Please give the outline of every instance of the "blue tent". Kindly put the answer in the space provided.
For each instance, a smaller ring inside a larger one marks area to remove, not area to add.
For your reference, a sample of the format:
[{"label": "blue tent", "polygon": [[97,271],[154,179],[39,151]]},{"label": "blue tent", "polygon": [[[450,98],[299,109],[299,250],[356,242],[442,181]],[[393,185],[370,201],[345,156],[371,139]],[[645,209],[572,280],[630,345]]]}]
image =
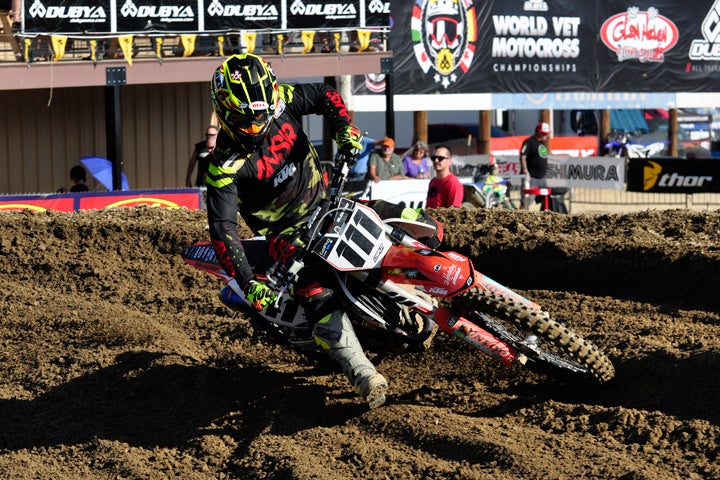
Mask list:
[{"label": "blue tent", "polygon": [[626,109],[612,109],[610,112],[610,126],[611,130],[619,130],[625,132],[630,132],[636,135],[650,132],[649,131],[649,127],[642,110]]}]

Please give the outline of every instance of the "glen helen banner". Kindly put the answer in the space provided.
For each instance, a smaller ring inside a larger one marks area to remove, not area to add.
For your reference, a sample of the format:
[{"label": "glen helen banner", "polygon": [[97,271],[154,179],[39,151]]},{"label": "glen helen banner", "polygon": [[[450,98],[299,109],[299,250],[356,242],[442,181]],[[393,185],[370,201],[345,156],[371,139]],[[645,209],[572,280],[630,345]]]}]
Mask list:
[{"label": "glen helen banner", "polygon": [[[389,48],[394,52],[394,74],[402,82],[394,82],[396,94],[465,93],[609,92],[632,92],[716,91],[720,75],[720,0],[652,1],[624,1],[582,2],[575,0],[476,0],[442,1],[418,0],[414,2],[392,2]],[[381,93],[385,89],[383,75],[370,75],[355,81],[353,91],[357,94]]]}]

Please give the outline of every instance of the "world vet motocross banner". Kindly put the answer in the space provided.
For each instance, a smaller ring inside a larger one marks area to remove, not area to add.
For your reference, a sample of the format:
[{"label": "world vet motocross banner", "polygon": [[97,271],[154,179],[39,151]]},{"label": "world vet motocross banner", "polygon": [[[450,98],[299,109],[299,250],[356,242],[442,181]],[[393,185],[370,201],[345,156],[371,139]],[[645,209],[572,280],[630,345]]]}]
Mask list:
[{"label": "world vet motocross banner", "polygon": [[24,0],[23,32],[40,34],[127,33],[145,33],[154,31],[183,33],[213,31],[285,29],[311,29],[388,27],[391,8],[389,1],[376,0],[161,0]]},{"label": "world vet motocross banner", "polygon": [[[394,83],[394,94],[585,92],[691,92],[716,91],[720,73],[720,0],[655,0],[585,2],[574,0],[418,0],[414,2],[392,1],[390,36],[388,48],[394,52],[394,74],[400,81]],[[352,92],[359,95],[384,92],[384,76],[375,74],[355,81]]]}]

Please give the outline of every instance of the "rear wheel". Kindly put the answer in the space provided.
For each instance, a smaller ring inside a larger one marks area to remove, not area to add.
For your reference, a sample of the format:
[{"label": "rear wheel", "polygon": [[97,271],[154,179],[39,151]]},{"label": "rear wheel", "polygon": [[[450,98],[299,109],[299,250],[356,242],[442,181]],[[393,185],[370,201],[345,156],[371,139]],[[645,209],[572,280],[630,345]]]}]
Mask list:
[{"label": "rear wheel", "polygon": [[503,295],[477,289],[473,289],[450,300],[450,308],[493,334],[516,349],[523,356],[518,358],[525,363],[528,368],[548,375],[576,380],[594,380],[603,384],[614,377],[614,368],[608,357],[596,346],[544,311],[536,311]]}]

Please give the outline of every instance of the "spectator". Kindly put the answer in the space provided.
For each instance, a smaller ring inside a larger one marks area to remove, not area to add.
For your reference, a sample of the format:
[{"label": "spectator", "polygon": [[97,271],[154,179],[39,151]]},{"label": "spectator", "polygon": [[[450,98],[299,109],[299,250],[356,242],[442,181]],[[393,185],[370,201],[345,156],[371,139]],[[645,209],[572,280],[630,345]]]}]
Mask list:
[{"label": "spectator", "polygon": [[70,178],[73,184],[70,188],[69,191],[73,193],[82,192],[88,192],[89,188],[86,183],[87,181],[87,176],[85,168],[81,165],[77,165],[72,167],[70,171]]},{"label": "spectator", "polygon": [[[548,164],[548,149],[546,143],[550,134],[550,127],[548,123],[540,122],[535,129],[534,135],[529,137],[523,142],[520,153],[521,174],[526,175],[526,180],[523,188],[547,188],[547,181],[546,177]],[[521,208],[525,209],[529,209],[533,196],[529,195],[522,195]]]},{"label": "spectator", "polygon": [[431,156],[435,173],[435,177],[431,179],[428,188],[428,193],[426,203],[426,208],[457,207],[461,207],[464,195],[464,188],[459,179],[451,172],[450,167],[452,163],[452,153],[450,148],[445,145],[441,145],[435,148],[435,154]]},{"label": "spectator", "polygon": [[205,186],[205,179],[210,159],[209,157],[213,152],[215,147],[217,135],[217,127],[211,125],[206,128],[205,140],[195,144],[194,150],[189,161],[186,175],[185,184],[188,188],[193,187],[192,178],[192,174],[196,164],[198,165],[198,171],[194,186],[198,187]]},{"label": "spectator", "polygon": [[0,10],[5,10],[9,11],[12,18],[12,23],[11,28],[13,32],[17,32],[21,30],[22,12],[22,0],[2,0],[0,3]]},{"label": "spectator", "polygon": [[357,161],[348,174],[348,181],[362,181],[368,179],[368,163],[370,155],[374,152],[376,141],[369,137],[363,137],[362,141],[363,149],[359,155]]},{"label": "spectator", "polygon": [[422,179],[430,178],[430,162],[427,156],[428,150],[428,145],[424,142],[418,141],[403,159],[404,173],[406,177]]},{"label": "spectator", "polygon": [[394,153],[395,141],[387,136],[380,142],[381,148],[381,153],[374,152],[371,154],[368,163],[368,170],[369,178],[376,183],[382,180],[393,180],[405,178],[401,157]]}]

